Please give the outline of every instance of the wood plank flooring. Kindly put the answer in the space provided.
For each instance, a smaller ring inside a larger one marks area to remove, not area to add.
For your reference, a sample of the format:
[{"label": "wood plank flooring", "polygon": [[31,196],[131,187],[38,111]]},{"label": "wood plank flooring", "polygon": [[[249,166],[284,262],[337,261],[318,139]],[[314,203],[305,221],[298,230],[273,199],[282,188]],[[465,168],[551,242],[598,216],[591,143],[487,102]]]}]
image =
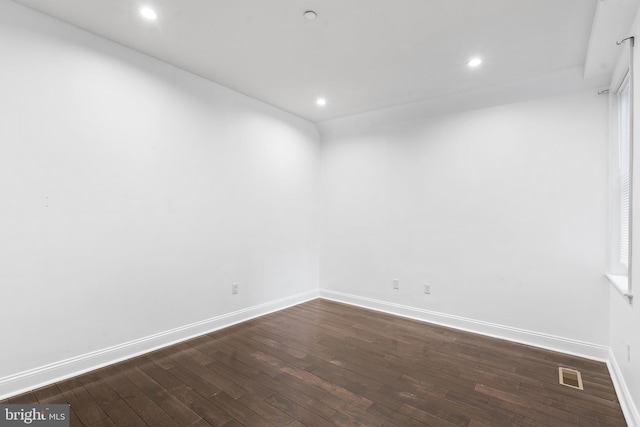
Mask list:
[{"label": "wood plank flooring", "polygon": [[[356,426],[379,427],[444,426],[626,426],[605,364],[318,299],[46,387],[8,400],[2,403],[69,403],[71,407],[71,426],[215,426],[234,427],[289,426]],[[558,384],[558,366],[569,367],[583,372],[584,392]]]}]

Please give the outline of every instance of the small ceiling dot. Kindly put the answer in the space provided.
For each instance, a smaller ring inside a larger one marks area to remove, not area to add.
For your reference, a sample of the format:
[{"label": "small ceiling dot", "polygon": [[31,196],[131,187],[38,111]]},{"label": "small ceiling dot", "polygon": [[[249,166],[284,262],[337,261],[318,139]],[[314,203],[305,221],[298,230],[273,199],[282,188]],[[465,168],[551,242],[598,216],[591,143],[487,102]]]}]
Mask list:
[{"label": "small ceiling dot", "polygon": [[471,59],[467,63],[469,67],[473,68],[477,67],[483,63],[482,59],[478,57],[475,57]]},{"label": "small ceiling dot", "polygon": [[152,9],[148,7],[144,7],[140,9],[140,14],[145,18],[149,20],[156,20],[157,16],[156,12]]},{"label": "small ceiling dot", "polygon": [[310,11],[305,11],[303,15],[307,20],[315,20],[317,17],[317,13],[309,10]]},{"label": "small ceiling dot", "polygon": [[326,99],[322,98],[320,98],[316,100],[316,104],[319,106],[325,106],[327,103]]}]

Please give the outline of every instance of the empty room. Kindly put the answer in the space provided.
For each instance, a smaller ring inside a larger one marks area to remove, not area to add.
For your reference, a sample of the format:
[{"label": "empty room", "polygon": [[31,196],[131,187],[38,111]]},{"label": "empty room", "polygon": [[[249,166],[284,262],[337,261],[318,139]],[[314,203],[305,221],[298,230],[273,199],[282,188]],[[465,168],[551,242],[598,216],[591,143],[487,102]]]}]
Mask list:
[{"label": "empty room", "polygon": [[398,426],[640,426],[640,311],[638,307],[640,248],[640,185],[634,186],[635,124],[640,122],[640,108],[634,109],[640,62],[635,36],[640,35],[639,0],[0,0],[0,426]]}]

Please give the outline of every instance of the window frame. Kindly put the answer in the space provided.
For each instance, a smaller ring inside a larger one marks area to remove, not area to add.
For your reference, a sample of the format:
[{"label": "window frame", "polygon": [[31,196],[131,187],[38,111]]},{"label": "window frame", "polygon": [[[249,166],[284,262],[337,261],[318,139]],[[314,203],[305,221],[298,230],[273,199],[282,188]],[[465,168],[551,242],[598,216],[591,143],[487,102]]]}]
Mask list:
[{"label": "window frame", "polygon": [[[633,296],[631,286],[631,276],[632,232],[633,220],[632,216],[633,196],[633,131],[632,127],[633,115],[633,73],[629,59],[620,63],[609,90],[610,118],[610,186],[609,263],[607,277],[616,290],[631,301]],[[622,215],[624,207],[623,199],[623,179],[626,171],[628,179],[626,215]],[[621,112],[623,103],[621,97],[628,93],[627,111],[629,121],[625,124]],[[627,221],[626,243],[627,247],[626,255],[623,247],[625,243],[622,235],[625,217]],[[626,148],[623,139],[626,135],[627,143]],[[628,153],[621,153],[624,148]],[[627,169],[624,165],[625,157]]]}]

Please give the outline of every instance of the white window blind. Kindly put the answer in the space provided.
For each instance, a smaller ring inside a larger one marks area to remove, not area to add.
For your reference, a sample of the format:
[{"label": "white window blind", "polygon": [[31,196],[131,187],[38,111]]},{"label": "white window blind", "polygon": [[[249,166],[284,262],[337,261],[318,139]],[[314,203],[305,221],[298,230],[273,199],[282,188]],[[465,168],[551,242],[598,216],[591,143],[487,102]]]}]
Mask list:
[{"label": "white window blind", "polygon": [[620,246],[619,250],[620,262],[628,268],[629,241],[629,221],[630,187],[630,102],[630,89],[629,78],[627,77],[621,86],[617,94],[618,106],[618,120],[619,164],[621,184],[620,199]]}]

